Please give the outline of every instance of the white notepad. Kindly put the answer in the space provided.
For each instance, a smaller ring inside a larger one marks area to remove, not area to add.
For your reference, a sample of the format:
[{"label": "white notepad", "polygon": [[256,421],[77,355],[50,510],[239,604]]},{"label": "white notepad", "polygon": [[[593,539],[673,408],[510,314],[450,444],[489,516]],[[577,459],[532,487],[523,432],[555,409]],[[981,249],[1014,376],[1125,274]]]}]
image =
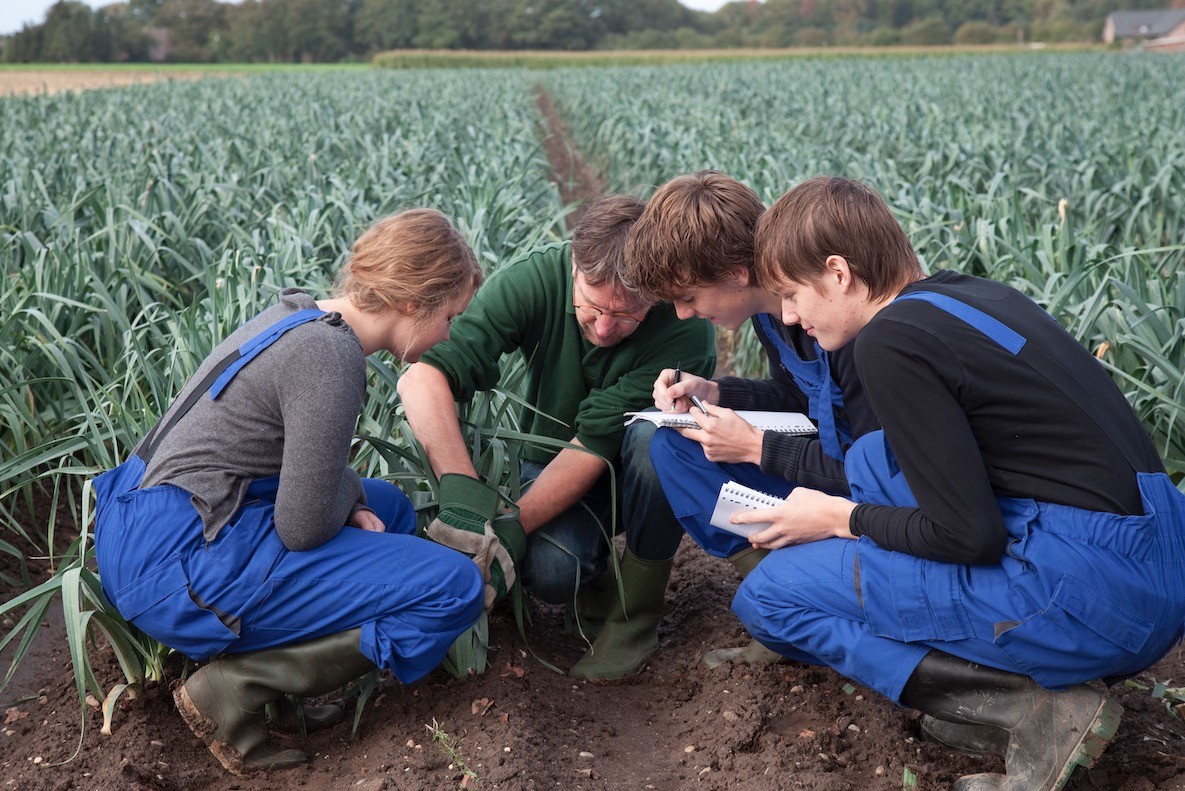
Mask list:
[{"label": "white notepad", "polygon": [[[806,415],[796,412],[737,410],[736,414],[759,430],[800,435],[808,435],[817,433],[817,428]],[[656,411],[626,412],[626,426],[640,420],[646,420],[659,426],[699,428],[689,412],[676,413]]]},{"label": "white notepad", "polygon": [[774,507],[783,503],[783,499],[751,488],[734,481],[730,481],[722,485],[710,522],[711,525],[728,531],[746,538],[771,526],[771,523],[732,524],[729,520],[733,514],[747,510],[761,510]]}]

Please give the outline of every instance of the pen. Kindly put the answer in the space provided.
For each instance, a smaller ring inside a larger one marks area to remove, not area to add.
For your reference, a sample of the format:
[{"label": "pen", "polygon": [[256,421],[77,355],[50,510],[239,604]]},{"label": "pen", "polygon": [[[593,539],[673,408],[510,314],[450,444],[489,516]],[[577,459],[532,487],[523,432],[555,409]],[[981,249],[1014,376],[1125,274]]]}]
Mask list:
[{"label": "pen", "polygon": [[[677,384],[680,382],[682,371],[681,365],[681,361],[679,361],[676,366],[674,373],[672,385]],[[671,409],[673,412],[674,408],[674,402],[672,402]]]},{"label": "pen", "polygon": [[696,407],[702,412],[706,415],[708,414],[705,405],[701,400],[701,399],[694,395],[690,395],[690,399],[695,407]]}]

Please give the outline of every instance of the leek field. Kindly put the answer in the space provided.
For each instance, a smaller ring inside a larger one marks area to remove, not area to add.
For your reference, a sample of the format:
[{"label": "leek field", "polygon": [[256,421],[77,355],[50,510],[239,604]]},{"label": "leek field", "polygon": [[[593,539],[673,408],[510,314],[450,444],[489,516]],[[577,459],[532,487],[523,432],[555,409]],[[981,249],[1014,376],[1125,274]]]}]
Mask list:
[{"label": "leek field", "polygon": [[[1,648],[11,645],[19,661],[49,607],[62,600],[80,700],[92,693],[110,717],[115,699],[162,673],[165,650],[123,622],[101,597],[89,546],[92,474],[122,461],[218,338],[264,307],[284,285],[326,289],[353,237],[376,217],[412,205],[433,205],[454,218],[490,270],[532,245],[564,237],[566,213],[542,147],[536,86],[549,93],[583,156],[605,177],[607,189],[644,195],[678,173],[716,167],[752,185],[768,203],[802,179],[828,172],[862,178],[886,195],[930,270],[954,268],[1010,282],[1045,306],[1109,368],[1156,441],[1178,486],[1185,483],[1185,57],[1082,53],[878,58],[852,57],[590,69],[271,72],[85,93],[0,99],[0,552]],[[368,407],[358,427],[358,469],[403,481],[428,514],[433,495],[420,454],[403,423],[394,387],[399,362],[372,358]],[[468,409],[479,468],[504,481],[521,437],[503,414],[514,394],[506,391]],[[93,673],[86,634],[102,634],[114,649],[126,683],[104,690]],[[742,333],[732,356],[738,373],[760,375],[761,349]],[[52,576],[30,572],[30,558],[47,558]]]}]

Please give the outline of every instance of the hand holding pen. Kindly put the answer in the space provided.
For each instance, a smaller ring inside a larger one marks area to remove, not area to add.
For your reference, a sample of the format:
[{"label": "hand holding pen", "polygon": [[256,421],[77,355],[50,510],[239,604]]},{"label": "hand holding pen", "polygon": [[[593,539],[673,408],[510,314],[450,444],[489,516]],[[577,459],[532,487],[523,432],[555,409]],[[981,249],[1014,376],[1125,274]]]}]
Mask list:
[{"label": "hand holding pen", "polygon": [[713,404],[719,400],[719,388],[715,382],[690,374],[684,375],[680,363],[673,369],[664,369],[655,381],[652,394],[655,407],[664,412],[687,412],[697,398],[701,403]]},{"label": "hand holding pen", "polygon": [[[680,383],[682,376],[681,360],[677,365],[674,371],[673,380],[672,384],[676,385]],[[675,411],[675,402],[671,401],[670,411]]]}]

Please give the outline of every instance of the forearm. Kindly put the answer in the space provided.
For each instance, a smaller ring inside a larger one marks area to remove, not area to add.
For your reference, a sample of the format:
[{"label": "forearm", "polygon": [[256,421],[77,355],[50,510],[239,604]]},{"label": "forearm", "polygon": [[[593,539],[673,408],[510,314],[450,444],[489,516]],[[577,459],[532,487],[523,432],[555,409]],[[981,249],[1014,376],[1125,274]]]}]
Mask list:
[{"label": "forearm", "polygon": [[414,363],[399,379],[397,388],[409,424],[413,433],[424,447],[433,471],[437,477],[450,473],[454,473],[478,477],[462,435],[452,391],[445,376],[433,366],[423,363]]},{"label": "forearm", "polygon": [[765,432],[760,455],[760,469],[766,474],[782,477],[791,482],[845,497],[851,494],[843,462],[833,459],[824,452],[820,440],[773,432]]},{"label": "forearm", "polygon": [[527,491],[519,498],[520,520],[525,532],[532,533],[578,502],[607,469],[606,461],[597,456],[582,450],[564,449],[543,470]]}]

